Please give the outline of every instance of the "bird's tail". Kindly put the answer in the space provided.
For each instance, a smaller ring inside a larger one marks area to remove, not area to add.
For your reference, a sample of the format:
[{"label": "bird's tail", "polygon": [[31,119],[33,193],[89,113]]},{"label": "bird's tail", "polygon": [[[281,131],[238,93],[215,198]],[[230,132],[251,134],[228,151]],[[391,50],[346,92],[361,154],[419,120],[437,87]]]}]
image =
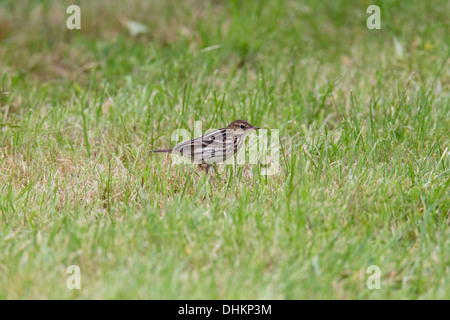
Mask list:
[{"label": "bird's tail", "polygon": [[149,152],[151,153],[171,153],[172,151],[172,149],[159,149],[161,150],[155,150]]}]

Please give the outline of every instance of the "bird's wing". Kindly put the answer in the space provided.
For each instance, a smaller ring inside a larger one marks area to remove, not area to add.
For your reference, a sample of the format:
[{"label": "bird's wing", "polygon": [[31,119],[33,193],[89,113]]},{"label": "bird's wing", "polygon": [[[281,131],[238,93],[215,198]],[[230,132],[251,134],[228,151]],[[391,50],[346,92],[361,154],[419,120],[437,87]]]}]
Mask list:
[{"label": "bird's wing", "polygon": [[234,140],[233,130],[224,128],[222,129],[214,130],[200,137],[180,143],[173,148],[173,152],[189,158],[194,161],[207,162],[223,161],[233,154]]}]

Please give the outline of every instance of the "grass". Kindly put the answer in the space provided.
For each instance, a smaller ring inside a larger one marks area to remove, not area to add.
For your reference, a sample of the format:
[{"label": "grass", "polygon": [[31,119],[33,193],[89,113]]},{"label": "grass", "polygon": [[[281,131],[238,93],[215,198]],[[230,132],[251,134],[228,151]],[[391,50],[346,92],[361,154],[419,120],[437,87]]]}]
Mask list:
[{"label": "grass", "polygon": [[[449,116],[449,2],[347,1],[126,1],[76,1],[82,10],[81,30],[67,30],[65,10],[72,1],[3,1],[0,5],[0,299],[89,299],[93,298],[206,299],[450,299]],[[221,127],[240,117],[260,127],[280,130],[280,174],[264,177],[259,165],[228,166],[211,181],[191,166],[172,166],[168,156],[149,157],[148,150],[171,146],[171,133],[178,128],[193,130],[193,121],[202,121],[204,129]],[[366,29],[366,8],[373,3],[381,7],[381,30]],[[381,268],[381,290],[368,290],[366,269],[373,264]],[[68,265],[81,267],[81,290],[69,290],[66,286]],[[148,32],[132,38],[127,30],[127,18],[148,26]]]}]

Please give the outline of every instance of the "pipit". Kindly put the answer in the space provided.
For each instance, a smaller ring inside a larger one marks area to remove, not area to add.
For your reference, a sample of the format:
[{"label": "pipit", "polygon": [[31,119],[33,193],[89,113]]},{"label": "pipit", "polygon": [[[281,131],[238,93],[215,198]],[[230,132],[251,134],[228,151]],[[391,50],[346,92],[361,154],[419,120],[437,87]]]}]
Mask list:
[{"label": "pipit", "polygon": [[170,153],[180,155],[189,159],[195,163],[206,165],[205,171],[207,175],[211,164],[224,162],[228,159],[233,157],[240,149],[242,147],[245,136],[252,130],[258,130],[259,128],[251,125],[250,123],[244,120],[235,120],[228,125],[227,127],[211,131],[202,136],[178,144],[172,148],[151,151],[151,153]]}]

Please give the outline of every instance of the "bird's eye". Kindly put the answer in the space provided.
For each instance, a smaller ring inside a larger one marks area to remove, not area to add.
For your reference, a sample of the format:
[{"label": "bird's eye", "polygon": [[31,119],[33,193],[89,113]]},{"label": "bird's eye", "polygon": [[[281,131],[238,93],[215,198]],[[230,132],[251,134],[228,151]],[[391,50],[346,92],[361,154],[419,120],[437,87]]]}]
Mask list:
[{"label": "bird's eye", "polygon": [[241,129],[245,129],[245,127],[242,123],[240,126]]}]

